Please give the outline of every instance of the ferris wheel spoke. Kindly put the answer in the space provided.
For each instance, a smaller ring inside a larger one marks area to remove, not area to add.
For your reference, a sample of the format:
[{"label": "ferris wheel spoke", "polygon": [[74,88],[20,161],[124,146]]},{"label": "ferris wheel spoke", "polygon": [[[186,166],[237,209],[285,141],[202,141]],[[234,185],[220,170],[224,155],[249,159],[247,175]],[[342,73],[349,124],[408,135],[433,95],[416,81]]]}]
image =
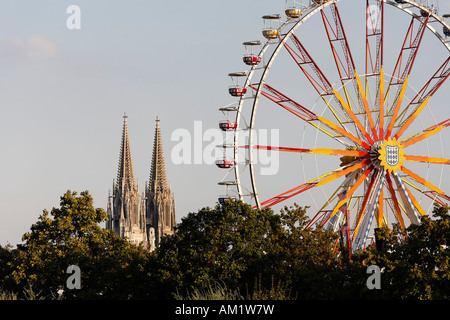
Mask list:
[{"label": "ferris wheel spoke", "polygon": [[414,144],[423,140],[430,137],[439,132],[443,129],[449,126],[450,126],[450,119],[448,119],[436,125],[426,129],[413,136],[402,141],[401,143],[404,148]]},{"label": "ferris wheel spoke", "polygon": [[[327,155],[339,155],[353,157],[369,157],[369,152],[353,150],[330,149],[324,148],[315,148],[311,149],[301,148],[286,147],[274,146],[259,145],[255,145],[251,147],[254,149],[273,151],[287,152],[302,153],[320,154]],[[242,148],[249,148],[248,144]]]},{"label": "ferris wheel spoke", "polygon": [[261,208],[266,208],[274,205],[286,200],[290,198],[314,187],[322,186],[343,176],[349,174],[366,166],[370,164],[370,160],[366,159],[367,160],[361,161],[356,163],[345,167],[338,170],[332,171],[320,177],[301,185],[280,194],[261,203]]},{"label": "ferris wheel spoke", "polygon": [[306,183],[304,184],[287,191],[261,203],[261,208],[265,209],[266,208],[273,206],[292,197],[297,195],[314,187],[316,187],[316,183]]},{"label": "ferris wheel spoke", "polygon": [[406,174],[414,180],[430,189],[431,190],[440,194],[446,197],[447,196],[442,190],[435,186],[431,183],[425,179],[421,177],[415,173],[403,166],[399,169]]},{"label": "ferris wheel spoke", "polygon": [[[356,92],[358,94],[358,89],[355,80],[355,65],[348,42],[347,38],[336,3],[334,3],[328,7],[330,7],[332,18],[328,18],[324,10],[321,10],[322,19],[335,63],[345,94],[348,106],[350,106],[350,100],[347,89],[345,85],[345,81],[350,80],[352,81]],[[360,99],[358,95],[358,103]]]},{"label": "ferris wheel spoke", "polygon": [[378,228],[380,228],[385,224],[387,224],[386,219],[385,215],[384,217],[383,204],[384,196],[383,187],[378,198],[378,207],[376,211],[375,212],[377,220],[377,224]]},{"label": "ferris wheel spoke", "polygon": [[366,117],[369,122],[373,137],[376,141],[378,140],[378,136],[376,131],[375,126],[371,112],[369,108],[368,101],[359,76],[355,70],[355,76],[360,94],[364,107],[366,115]]},{"label": "ferris wheel spoke", "polygon": [[[342,136],[347,138],[356,144],[366,149],[370,149],[369,145],[352,134],[340,126],[325,118],[317,115],[272,87],[264,83],[262,86],[261,94],[278,105],[317,128],[341,143],[343,142],[337,137]],[[330,133],[313,123],[313,121],[318,121],[335,132],[335,134]],[[253,90],[258,90],[257,85],[249,85]]]},{"label": "ferris wheel spoke", "polygon": [[[316,91],[322,98],[337,120],[342,124],[342,120],[338,117],[340,115],[348,120],[346,113],[342,114],[331,105],[331,99],[327,99],[326,97],[332,97],[336,100],[339,107],[345,112],[345,111],[340,103],[334,95],[332,85],[303,45],[296,35],[292,33],[289,39],[294,43],[294,47],[291,46],[285,41],[284,46],[292,58],[301,70]],[[308,69],[311,69],[309,72]]]},{"label": "ferris wheel spoke", "polygon": [[[450,57],[448,57],[442,65],[438,69],[417,94],[410,103],[407,108],[404,109],[397,119],[400,126],[404,125],[408,121],[410,117],[417,113],[417,111],[421,108],[425,101],[428,101],[437,91],[444,83],[450,75]],[[407,113],[410,107],[415,107],[409,114]]]},{"label": "ferris wheel spoke", "polygon": [[364,173],[360,175],[358,179],[350,189],[342,194],[342,198],[337,204],[333,210],[330,216],[331,217],[335,215],[341,208],[343,206],[344,206],[354,193],[369,175],[373,168],[371,165],[368,169],[366,169]]},{"label": "ferris wheel spoke", "polygon": [[[294,45],[294,47],[290,46],[287,42],[283,45],[305,75],[319,95],[323,96],[332,95],[332,85],[303,45],[296,35],[293,32],[290,36],[290,39]],[[312,73],[307,70],[304,66],[308,66],[311,69]]]},{"label": "ferris wheel spoke", "polygon": [[424,216],[428,215],[426,213],[421,206],[412,193],[405,185],[405,189],[407,192],[417,211],[422,215],[420,216]]},{"label": "ferris wheel spoke", "polygon": [[426,196],[435,202],[439,203],[440,205],[444,206],[448,205],[443,201],[450,201],[450,197],[446,195],[441,194],[431,190],[423,190],[409,181],[408,182],[405,178],[403,181],[417,191]]},{"label": "ferris wheel spoke", "polygon": [[379,128],[379,136],[381,139],[384,135],[384,108],[385,104],[384,91],[384,74],[383,67],[381,67],[380,71],[379,90],[379,94],[378,98],[379,104],[379,124],[378,122]]},{"label": "ferris wheel spoke", "polygon": [[394,137],[397,141],[399,138],[414,121],[419,115],[428,103],[431,97],[428,97],[428,98],[424,100],[418,108],[409,116],[407,121],[403,124],[399,130],[395,135]]},{"label": "ferris wheel spoke", "polygon": [[[373,140],[367,132],[364,127],[351,109],[350,107],[344,99],[337,91],[333,89],[335,95],[341,103],[346,110],[349,115],[352,119],[357,127],[363,135],[369,142],[369,143],[373,144],[374,142]],[[370,146],[366,144],[365,148],[370,150]]]},{"label": "ferris wheel spoke", "polygon": [[391,196],[394,207],[396,218],[400,225],[403,230],[405,229],[405,224],[402,216],[401,211],[394,187],[393,186],[392,181],[390,177],[390,173],[388,171],[386,175],[386,180],[389,192]]},{"label": "ferris wheel spoke", "polygon": [[397,185],[397,191],[403,204],[403,207],[411,223],[416,224],[418,224],[420,220],[419,221],[420,217],[418,211],[412,200],[412,199],[406,189],[405,185],[396,172],[392,172],[392,175]]},{"label": "ferris wheel spoke", "polygon": [[[374,6],[370,4],[371,0],[366,0],[366,57],[365,64],[366,84],[367,82],[367,77],[371,77],[373,76],[377,77],[378,83],[383,63],[383,52],[384,30],[384,1],[375,0],[377,10],[373,11]],[[374,37],[376,41],[371,41]]]},{"label": "ferris wheel spoke", "polygon": [[450,160],[445,158],[430,157],[422,156],[405,155],[404,157],[406,161],[420,162],[436,164],[444,164],[448,165],[450,164]]},{"label": "ferris wheel spoke", "polygon": [[337,125],[323,117],[317,116],[319,121],[321,122],[330,128],[336,131],[342,135],[346,137],[358,145],[362,147],[367,150],[370,150],[370,145],[355,136],[349,132],[343,129]]},{"label": "ferris wheel spoke", "polygon": [[336,179],[348,174],[365,167],[366,166],[370,164],[371,160],[369,159],[359,159],[357,163],[348,165],[342,169],[335,171],[333,171],[323,176],[311,181],[311,182],[315,182],[318,181],[317,186],[325,185],[326,184]]},{"label": "ferris wheel spoke", "polygon": [[355,225],[355,229],[353,235],[353,240],[356,250],[362,247],[366,240],[378,207],[378,200],[384,184],[386,174],[386,170],[377,170],[379,171],[374,171],[361,208],[358,214]]},{"label": "ferris wheel spoke", "polygon": [[[392,86],[401,85],[405,82],[411,71],[413,66],[420,46],[423,38],[424,32],[428,23],[429,15],[422,22],[420,17],[416,16],[413,16],[405,37],[401,50],[392,74],[391,80],[387,89],[386,96],[388,95],[390,91]],[[388,112],[389,116],[393,110],[397,100],[399,97],[399,93],[398,91],[392,104],[392,107]],[[407,51],[411,51],[407,59],[404,59],[404,55]],[[406,60],[405,66],[402,66],[402,62]],[[416,21],[420,26],[415,27]]]},{"label": "ferris wheel spoke", "polygon": [[[270,86],[263,82],[262,87],[261,94],[278,105],[292,113],[303,120],[308,122],[309,121],[318,120],[317,115],[300,104],[293,100],[288,97],[279,91]],[[250,86],[253,90],[257,91],[258,89],[257,85],[252,85],[252,84],[248,86]]]},{"label": "ferris wheel spoke", "polygon": [[[382,138],[384,130],[384,75],[383,71],[384,55],[384,1],[375,0],[375,6],[371,4],[371,0],[366,0],[366,42],[365,65],[365,93],[367,96],[369,78],[375,77],[376,90],[374,108],[378,107],[379,114],[378,119],[379,134],[378,137]],[[374,135],[374,139],[378,136]]]},{"label": "ferris wheel spoke", "polygon": [[408,82],[408,78],[407,76],[403,83],[399,94],[397,99],[396,100],[396,105],[393,113],[388,127],[386,132],[385,139],[389,138],[391,134],[395,124],[396,118],[400,109],[407,87]]}]

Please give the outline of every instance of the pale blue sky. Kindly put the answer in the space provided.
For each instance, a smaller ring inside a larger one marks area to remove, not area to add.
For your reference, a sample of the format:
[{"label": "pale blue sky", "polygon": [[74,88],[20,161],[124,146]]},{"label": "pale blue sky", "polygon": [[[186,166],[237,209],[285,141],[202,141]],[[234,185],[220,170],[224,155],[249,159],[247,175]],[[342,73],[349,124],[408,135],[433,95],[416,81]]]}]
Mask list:
[{"label": "pale blue sky", "polygon": [[[284,0],[242,0],[220,1],[212,0],[174,1],[132,0],[124,1],[78,0],[6,1],[0,0],[0,108],[3,120],[0,129],[2,147],[0,195],[0,244],[16,244],[43,211],[59,205],[59,197],[68,189],[75,191],[89,190],[94,198],[95,206],[106,208],[107,196],[117,172],[123,113],[127,113],[135,175],[139,180],[141,193],[149,175],[156,115],[160,120],[168,178],[174,191],[178,221],[189,212],[196,211],[205,206],[214,206],[218,196],[225,191],[216,184],[225,174],[214,165],[175,165],[169,156],[176,142],[170,140],[173,131],[182,127],[194,134],[194,121],[202,121],[203,130],[217,127],[217,122],[223,118],[218,108],[234,101],[227,93],[227,88],[231,83],[227,73],[245,70],[242,59],[244,41],[263,39],[261,32],[263,25],[261,17],[266,14],[283,13],[285,4]],[[66,26],[66,7],[76,3],[81,9],[81,30],[68,30]],[[305,37],[313,40],[317,31],[312,28]],[[343,0],[347,5],[358,0]],[[391,21],[393,31],[396,22]]]}]

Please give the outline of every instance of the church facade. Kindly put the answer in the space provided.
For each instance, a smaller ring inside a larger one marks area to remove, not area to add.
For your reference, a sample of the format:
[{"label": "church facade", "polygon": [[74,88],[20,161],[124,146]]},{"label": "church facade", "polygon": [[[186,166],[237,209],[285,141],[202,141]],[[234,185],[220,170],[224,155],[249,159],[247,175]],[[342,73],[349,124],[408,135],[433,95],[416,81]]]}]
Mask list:
[{"label": "church facade", "polygon": [[156,120],[156,124],[149,180],[145,183],[145,190],[140,195],[138,183],[134,176],[133,164],[131,155],[130,142],[126,112],[124,119],[117,177],[113,182],[113,192],[108,197],[107,212],[108,218],[106,228],[114,231],[116,235],[127,239],[133,244],[138,245],[142,244],[146,248],[153,250],[159,246],[162,236],[174,233],[174,228],[176,224],[175,205],[174,197],[170,185],[167,181],[161,136],[158,117]]}]

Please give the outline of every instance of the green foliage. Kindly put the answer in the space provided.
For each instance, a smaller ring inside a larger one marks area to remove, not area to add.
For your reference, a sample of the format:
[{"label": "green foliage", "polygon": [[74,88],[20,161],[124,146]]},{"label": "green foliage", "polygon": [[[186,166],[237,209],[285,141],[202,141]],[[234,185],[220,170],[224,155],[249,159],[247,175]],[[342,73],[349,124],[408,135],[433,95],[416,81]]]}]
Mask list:
[{"label": "green foliage", "polygon": [[0,294],[0,301],[7,300],[18,300],[17,294],[5,291],[1,291]]},{"label": "green foliage", "polygon": [[[23,237],[24,245],[19,245],[8,265],[11,272],[6,278],[15,282],[15,292],[21,292],[20,288],[30,285],[41,297],[52,298],[58,295],[58,291],[63,290],[65,299],[120,298],[128,298],[137,291],[133,286],[141,287],[136,283],[143,272],[141,266],[146,263],[148,253],[141,249],[131,246],[129,242],[114,235],[111,231],[100,228],[99,223],[106,220],[106,214],[103,209],[94,209],[92,196],[86,191],[77,196],[76,192],[67,191],[61,198],[60,208],[53,208],[51,212],[44,210],[39,219]],[[70,290],[66,288],[66,281],[69,275],[65,272],[70,264],[80,267],[82,275],[82,290]],[[28,299],[33,292],[25,291],[24,295],[28,294]]]},{"label": "green foliage", "polygon": [[[450,299],[450,217],[447,207],[436,206],[431,217],[423,217],[421,225],[412,225],[405,230],[396,225],[392,230],[385,228],[376,230],[377,245],[361,252],[353,253],[350,261],[344,247],[336,257],[335,248],[337,235],[320,229],[307,227],[310,221],[304,208],[298,206],[286,207],[277,214],[269,209],[257,210],[242,202],[230,202],[214,208],[205,208],[184,217],[173,235],[163,237],[160,247],[153,252],[134,246],[98,225],[106,219],[104,209],[94,209],[92,196],[86,191],[79,194],[68,190],[61,198],[60,207],[44,212],[23,237],[24,243],[16,248],[0,246],[0,300],[19,299],[206,299],[210,300],[267,299]],[[66,287],[67,269],[71,265],[77,265],[81,270],[81,290],[70,290]],[[374,264],[381,268],[381,290],[368,290],[366,283],[368,276],[366,268]]]},{"label": "green foliage", "polygon": [[255,280],[254,288],[252,293],[247,295],[247,300],[291,300],[295,299],[291,297],[292,289],[285,285],[279,280],[275,286],[273,276],[272,279],[271,287],[267,288],[262,285],[261,275],[258,280]]},{"label": "green foliage", "polygon": [[183,219],[174,236],[165,238],[157,252],[157,273],[167,287],[186,288],[193,287],[204,291],[214,280],[221,280],[228,288],[237,288],[242,292],[257,279],[262,279],[259,283],[259,294],[267,289],[269,293],[274,295],[273,281],[283,283],[283,290],[298,284],[300,274],[305,275],[304,270],[317,264],[334,265],[333,247],[336,236],[323,230],[305,228],[309,221],[306,215],[306,209],[296,206],[282,210],[281,214],[274,214],[272,210],[254,210],[248,204],[231,202],[222,206],[218,206],[213,209],[205,208],[196,213],[190,213]]},{"label": "green foliage", "polygon": [[237,289],[228,289],[226,285],[217,281],[212,284],[208,284],[205,289],[200,289],[193,287],[187,291],[186,295],[182,295],[177,288],[175,295],[174,296],[176,300],[243,300],[242,296]]},{"label": "green foliage", "polygon": [[447,207],[436,205],[433,211],[433,218],[426,216],[422,218],[421,224],[409,226],[405,231],[397,226],[391,230],[385,228],[379,231],[379,236],[385,244],[381,250],[372,249],[363,257],[366,265],[375,264],[383,269],[382,278],[382,289],[372,296],[379,298],[414,299],[427,300],[441,300],[450,298],[450,246],[450,218]]}]

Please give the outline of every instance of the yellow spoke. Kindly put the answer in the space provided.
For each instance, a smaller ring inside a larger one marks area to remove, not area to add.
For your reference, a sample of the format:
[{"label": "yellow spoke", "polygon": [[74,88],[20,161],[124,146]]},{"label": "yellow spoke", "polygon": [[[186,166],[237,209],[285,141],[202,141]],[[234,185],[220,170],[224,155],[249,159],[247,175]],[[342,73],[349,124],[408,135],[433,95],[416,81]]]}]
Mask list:
[{"label": "yellow spoke", "polygon": [[323,179],[316,183],[318,184],[315,186],[320,186],[330,182],[336,179],[362,168],[370,164],[370,160],[369,159],[362,161],[344,169],[339,171],[333,171],[323,176],[309,182],[307,183],[313,183],[318,180]]},{"label": "yellow spoke", "polygon": [[375,125],[372,116],[367,100],[367,98],[362,85],[359,75],[358,75],[355,70],[355,76],[357,84],[360,94],[364,107],[366,114],[373,136],[375,140],[378,140],[378,136],[375,129]]},{"label": "yellow spoke", "polygon": [[445,193],[437,187],[435,186],[431,183],[419,176],[410,170],[402,166],[401,169],[404,173],[408,175],[415,180],[423,185],[436,192],[440,194],[445,195]]},{"label": "yellow spoke", "polygon": [[404,82],[402,86],[401,93],[400,91],[399,97],[396,103],[396,106],[386,133],[385,138],[386,139],[388,139],[390,136],[393,128],[399,111],[402,103],[405,92],[407,87],[408,81],[408,77],[406,77]]},{"label": "yellow spoke", "polygon": [[418,212],[423,216],[426,216],[426,213],[417,201],[409,189],[405,187],[406,191],[407,191],[409,196]]},{"label": "yellow spoke", "polygon": [[320,121],[332,129],[333,129],[354,142],[359,145],[368,150],[370,149],[370,146],[366,143],[340,127],[327,119],[324,118],[320,116],[317,116],[318,120]]},{"label": "yellow spoke", "polygon": [[417,108],[415,112],[411,115],[410,116],[406,122],[396,134],[395,137],[397,140],[412,123],[417,117],[420,113],[425,107],[428,103],[431,97],[429,97],[423,101],[421,105]]},{"label": "yellow spoke", "polygon": [[412,138],[404,140],[401,143],[404,148],[405,148],[416,143],[421,141],[439,132],[446,127],[450,125],[450,122],[448,122],[449,118],[448,120],[444,121],[442,125],[438,125],[428,129],[424,130],[422,134],[417,135]]},{"label": "yellow spoke", "polygon": [[404,157],[406,161],[423,162],[427,163],[442,164],[450,164],[450,159],[432,157],[418,156],[409,155],[405,155]]},{"label": "yellow spoke", "polygon": [[353,194],[362,183],[367,177],[370,173],[372,169],[372,167],[371,167],[365,171],[358,179],[355,183],[347,192],[346,197],[339,201],[338,203],[334,209],[330,217],[336,214],[339,209],[350,199]]},{"label": "yellow spoke", "polygon": [[383,225],[384,214],[383,213],[383,199],[384,195],[383,194],[383,190],[381,190],[380,195],[378,201],[377,219],[377,224],[380,229]]},{"label": "yellow spoke", "polygon": [[373,144],[374,142],[373,140],[362,125],[360,121],[359,120],[353,112],[350,107],[340,94],[334,89],[333,90],[333,91],[336,97],[341,103],[341,105],[345,108],[347,112],[354,122],[360,131],[366,138],[369,142],[369,143]]},{"label": "yellow spoke", "polygon": [[381,67],[380,71],[380,75],[379,94],[379,122],[380,138],[382,138],[384,134],[384,106],[385,102],[384,95],[384,76],[383,67]]}]

